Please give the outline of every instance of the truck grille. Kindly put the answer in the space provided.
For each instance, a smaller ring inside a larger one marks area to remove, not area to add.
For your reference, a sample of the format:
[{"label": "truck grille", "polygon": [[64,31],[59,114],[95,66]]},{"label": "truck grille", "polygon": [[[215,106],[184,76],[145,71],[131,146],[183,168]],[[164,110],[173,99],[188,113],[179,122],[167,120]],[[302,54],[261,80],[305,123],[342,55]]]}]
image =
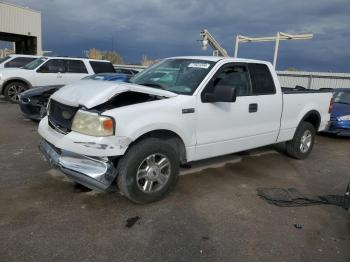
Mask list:
[{"label": "truck grille", "polygon": [[77,112],[78,108],[79,107],[74,107],[62,104],[56,101],[51,99],[50,101],[49,110],[48,121],[49,119],[49,124],[52,128],[57,130],[58,132],[66,134],[71,131],[72,122],[76,112]]}]

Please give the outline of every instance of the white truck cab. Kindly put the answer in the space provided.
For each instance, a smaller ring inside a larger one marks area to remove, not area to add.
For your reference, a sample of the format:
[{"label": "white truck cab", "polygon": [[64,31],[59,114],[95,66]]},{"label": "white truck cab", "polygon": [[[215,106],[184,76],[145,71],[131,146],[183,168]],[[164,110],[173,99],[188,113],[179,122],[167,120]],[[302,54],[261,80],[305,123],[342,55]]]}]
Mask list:
[{"label": "white truck cab", "polygon": [[40,57],[20,68],[8,68],[0,69],[0,94],[4,95],[6,99],[12,102],[18,102],[19,96],[20,93],[32,87],[45,86],[54,86],[65,85],[81,79],[86,76],[101,73],[115,72],[114,68],[111,62],[103,60],[98,60],[83,58],[55,57]]},{"label": "white truck cab", "polygon": [[43,139],[40,144],[40,149],[52,165],[58,168],[77,182],[98,190],[107,190],[117,182],[120,192],[134,202],[145,203],[159,200],[172,190],[176,182],[180,164],[186,163],[241,151],[276,143],[285,142],[288,155],[300,159],[306,158],[312,149],[316,132],[324,129],[329,119],[329,106],[332,94],[326,90],[305,90],[281,88],[275,71],[270,63],[262,61],[221,57],[177,57],[166,59],[143,71],[131,79],[131,83],[120,83],[84,81],[64,87],[52,95],[49,103],[48,114],[39,124],[39,133]]}]

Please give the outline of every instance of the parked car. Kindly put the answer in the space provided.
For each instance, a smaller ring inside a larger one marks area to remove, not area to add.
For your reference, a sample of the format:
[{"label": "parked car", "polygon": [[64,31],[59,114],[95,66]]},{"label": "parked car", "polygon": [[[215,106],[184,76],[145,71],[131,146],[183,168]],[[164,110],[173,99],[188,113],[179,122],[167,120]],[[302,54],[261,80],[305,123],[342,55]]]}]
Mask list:
[{"label": "parked car", "polygon": [[109,61],[101,60],[97,60],[82,58],[54,57],[41,57],[20,68],[4,69],[0,70],[0,94],[4,95],[7,100],[11,102],[18,103],[20,93],[33,87],[46,86],[62,86],[80,79],[86,76],[100,73],[115,72],[113,65]]},{"label": "parked car", "polygon": [[31,55],[13,54],[10,55],[2,58],[0,58],[0,69],[5,68],[18,68],[22,67],[36,59],[40,57],[41,56]]},{"label": "parked car", "polygon": [[161,199],[173,189],[176,183],[180,165],[195,161],[250,149],[276,143],[285,142],[287,154],[298,159],[305,159],[313,148],[316,131],[323,130],[330,118],[328,111],[332,94],[328,91],[302,90],[282,90],[276,72],[270,63],[262,61],[217,57],[179,57],[166,59],[141,72],[127,83],[102,82],[96,83],[89,81],[72,84],[64,87],[50,97],[48,116],[41,120],[38,131],[42,138],[40,145],[41,151],[50,163],[77,182],[91,188],[99,190],[108,190],[116,181],[122,195],[137,203],[147,203]]},{"label": "parked car", "polygon": [[[20,94],[19,105],[22,112],[25,117],[34,120],[41,120],[46,114],[46,110],[48,101],[50,96],[55,92],[63,86],[45,86],[41,87],[34,88],[27,90]],[[130,79],[127,75],[118,73],[101,73],[85,77],[81,80],[98,80],[105,81],[126,82]]]},{"label": "parked car", "polygon": [[331,112],[330,120],[325,132],[334,134],[342,136],[350,136],[350,89],[335,89],[334,92],[332,105],[330,110]]}]

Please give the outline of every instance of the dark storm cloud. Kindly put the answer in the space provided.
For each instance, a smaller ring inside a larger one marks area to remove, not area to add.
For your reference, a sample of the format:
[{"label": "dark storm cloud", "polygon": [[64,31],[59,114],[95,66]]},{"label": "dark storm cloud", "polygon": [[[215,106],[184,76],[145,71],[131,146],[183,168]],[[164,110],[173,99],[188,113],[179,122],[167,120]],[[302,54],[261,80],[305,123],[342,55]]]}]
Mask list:
[{"label": "dark storm cloud", "polygon": [[[314,1],[250,0],[242,1],[222,0],[212,1],[140,0],[119,1],[115,0],[104,1],[80,0],[17,0],[12,2],[42,11],[43,25],[43,38],[44,48],[63,55],[82,55],[82,51],[94,47],[102,49],[112,49],[112,35],[115,49],[129,62],[138,62],[143,54],[156,58],[178,55],[198,55],[210,53],[201,51],[199,43],[199,31],[204,28],[208,29],[229,52],[233,54],[233,39],[236,34],[255,36],[267,36],[274,35],[278,31],[293,33],[313,32],[315,36],[313,40],[305,41],[291,41],[281,43],[278,66],[283,69],[291,66],[307,70],[338,71],[350,71],[350,51],[348,47],[350,43],[350,5],[348,0],[343,1],[337,0],[330,1],[322,0]],[[239,56],[244,57],[271,60],[273,53],[273,43],[262,44],[241,44]]]}]

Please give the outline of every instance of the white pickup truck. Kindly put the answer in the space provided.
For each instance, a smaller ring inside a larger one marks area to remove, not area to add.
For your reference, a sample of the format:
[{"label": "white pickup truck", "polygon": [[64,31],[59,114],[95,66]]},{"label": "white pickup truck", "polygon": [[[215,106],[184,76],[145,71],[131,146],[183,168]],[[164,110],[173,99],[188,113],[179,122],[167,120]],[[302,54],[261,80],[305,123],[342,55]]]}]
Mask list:
[{"label": "white pickup truck", "polygon": [[308,156],[312,149],[316,132],[324,129],[329,120],[329,107],[332,94],[326,90],[281,89],[275,70],[270,63],[261,61],[218,57],[177,57],[166,59],[136,75],[129,83],[120,83],[97,81],[84,81],[64,87],[52,95],[48,107],[48,115],[40,122],[39,131],[42,138],[39,148],[52,165],[57,168],[77,182],[93,189],[106,190],[117,185],[121,193],[136,203],[146,203],[159,200],[172,190],[176,183],[180,165],[190,162],[286,141],[286,153],[299,160]]}]

